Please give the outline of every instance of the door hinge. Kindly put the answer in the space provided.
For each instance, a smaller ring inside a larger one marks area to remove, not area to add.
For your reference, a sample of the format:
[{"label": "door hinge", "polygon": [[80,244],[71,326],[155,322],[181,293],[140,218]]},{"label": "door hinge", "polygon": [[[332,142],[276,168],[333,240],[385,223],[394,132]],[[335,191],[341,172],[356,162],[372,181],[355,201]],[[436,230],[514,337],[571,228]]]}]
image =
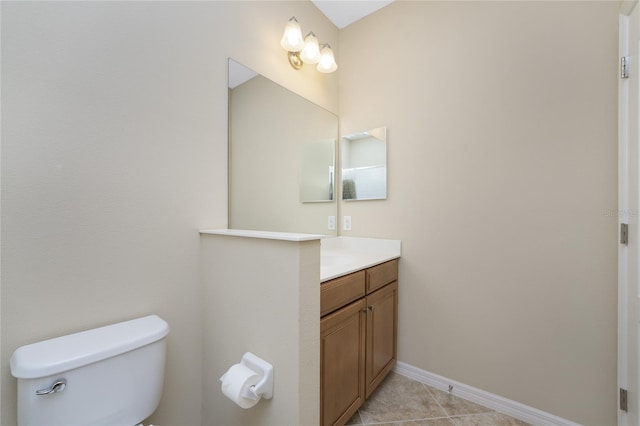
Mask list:
[{"label": "door hinge", "polygon": [[620,244],[628,245],[628,224],[624,223],[620,223]]},{"label": "door hinge", "polygon": [[627,56],[623,56],[620,60],[620,78],[623,79],[629,78],[629,59],[631,59]]},{"label": "door hinge", "polygon": [[620,402],[620,410],[627,412],[628,410],[628,405],[627,390],[625,389],[619,388],[620,394],[619,398]]}]

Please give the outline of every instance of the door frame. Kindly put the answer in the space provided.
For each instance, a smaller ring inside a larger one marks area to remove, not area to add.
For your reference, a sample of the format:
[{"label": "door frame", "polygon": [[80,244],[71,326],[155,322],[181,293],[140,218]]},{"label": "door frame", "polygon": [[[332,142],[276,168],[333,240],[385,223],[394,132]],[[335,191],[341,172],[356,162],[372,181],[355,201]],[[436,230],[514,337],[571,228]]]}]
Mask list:
[{"label": "door frame", "polygon": [[[618,385],[619,389],[630,389],[628,404],[630,411],[626,412],[620,409],[620,393],[618,392],[617,418],[619,426],[630,426],[638,420],[638,396],[636,390],[638,383],[638,377],[631,377],[637,375],[638,367],[637,351],[630,351],[629,344],[639,340],[629,338],[629,333],[638,333],[638,315],[637,294],[633,290],[638,288],[637,278],[638,274],[630,273],[631,268],[638,269],[639,259],[630,258],[628,245],[618,244]],[[629,132],[630,126],[638,126],[639,116],[634,124],[630,119],[629,104],[632,95],[640,99],[640,93],[630,94],[629,80],[620,78],[618,86],[618,210],[616,215],[618,219],[618,228],[623,223],[637,222],[632,216],[638,213],[636,205],[631,205],[629,190],[639,191],[640,187],[639,182],[631,182],[640,166],[639,158],[630,158],[630,140]],[[638,60],[640,47],[637,40],[630,41],[631,34],[639,34],[631,31],[631,26],[639,24],[632,21],[631,16],[639,0],[630,1],[626,0],[621,3],[619,19],[619,58],[626,56]],[[630,229],[630,238],[636,239],[639,235],[636,229]],[[636,303],[635,307],[629,304]]]}]

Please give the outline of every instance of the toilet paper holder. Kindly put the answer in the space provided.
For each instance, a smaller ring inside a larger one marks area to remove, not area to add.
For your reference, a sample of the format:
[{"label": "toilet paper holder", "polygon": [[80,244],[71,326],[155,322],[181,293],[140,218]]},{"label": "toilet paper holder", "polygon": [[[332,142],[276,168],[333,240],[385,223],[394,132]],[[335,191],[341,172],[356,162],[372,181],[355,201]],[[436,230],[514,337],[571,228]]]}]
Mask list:
[{"label": "toilet paper holder", "polygon": [[[246,352],[243,356],[240,363],[241,364],[254,371],[261,376],[257,383],[249,387],[243,392],[243,396],[248,399],[257,400],[261,398],[271,399],[273,395],[273,366],[266,361],[250,352]],[[221,382],[224,378],[224,375],[221,379]]]}]

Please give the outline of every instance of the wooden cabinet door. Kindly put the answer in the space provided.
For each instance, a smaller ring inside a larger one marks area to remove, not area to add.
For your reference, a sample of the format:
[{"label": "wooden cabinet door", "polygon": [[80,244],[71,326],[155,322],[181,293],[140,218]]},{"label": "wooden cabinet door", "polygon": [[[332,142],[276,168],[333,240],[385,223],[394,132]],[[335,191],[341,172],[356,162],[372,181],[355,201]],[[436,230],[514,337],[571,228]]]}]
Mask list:
[{"label": "wooden cabinet door", "polygon": [[320,393],[321,403],[321,426],[338,425],[344,425],[363,403],[365,399],[364,377],[365,373],[365,340],[366,324],[365,299],[363,298],[321,319],[321,386]]},{"label": "wooden cabinet door", "polygon": [[366,297],[367,313],[366,348],[366,370],[365,374],[366,386],[366,399],[391,370],[394,366],[397,358],[397,324],[398,310],[397,306],[398,294],[398,283],[395,281]]}]

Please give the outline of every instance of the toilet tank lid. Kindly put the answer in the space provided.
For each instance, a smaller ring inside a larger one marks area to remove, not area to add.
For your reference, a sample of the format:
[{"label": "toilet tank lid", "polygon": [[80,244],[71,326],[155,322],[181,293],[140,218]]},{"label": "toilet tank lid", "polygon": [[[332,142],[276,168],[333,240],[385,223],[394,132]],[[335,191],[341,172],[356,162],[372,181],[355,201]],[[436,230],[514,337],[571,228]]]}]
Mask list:
[{"label": "toilet tank lid", "polygon": [[144,317],[47,340],[23,346],[17,349],[13,354],[10,361],[11,372],[14,377],[26,379],[44,377],[67,371],[125,353],[157,341],[165,337],[169,332],[168,324],[155,314]]}]

